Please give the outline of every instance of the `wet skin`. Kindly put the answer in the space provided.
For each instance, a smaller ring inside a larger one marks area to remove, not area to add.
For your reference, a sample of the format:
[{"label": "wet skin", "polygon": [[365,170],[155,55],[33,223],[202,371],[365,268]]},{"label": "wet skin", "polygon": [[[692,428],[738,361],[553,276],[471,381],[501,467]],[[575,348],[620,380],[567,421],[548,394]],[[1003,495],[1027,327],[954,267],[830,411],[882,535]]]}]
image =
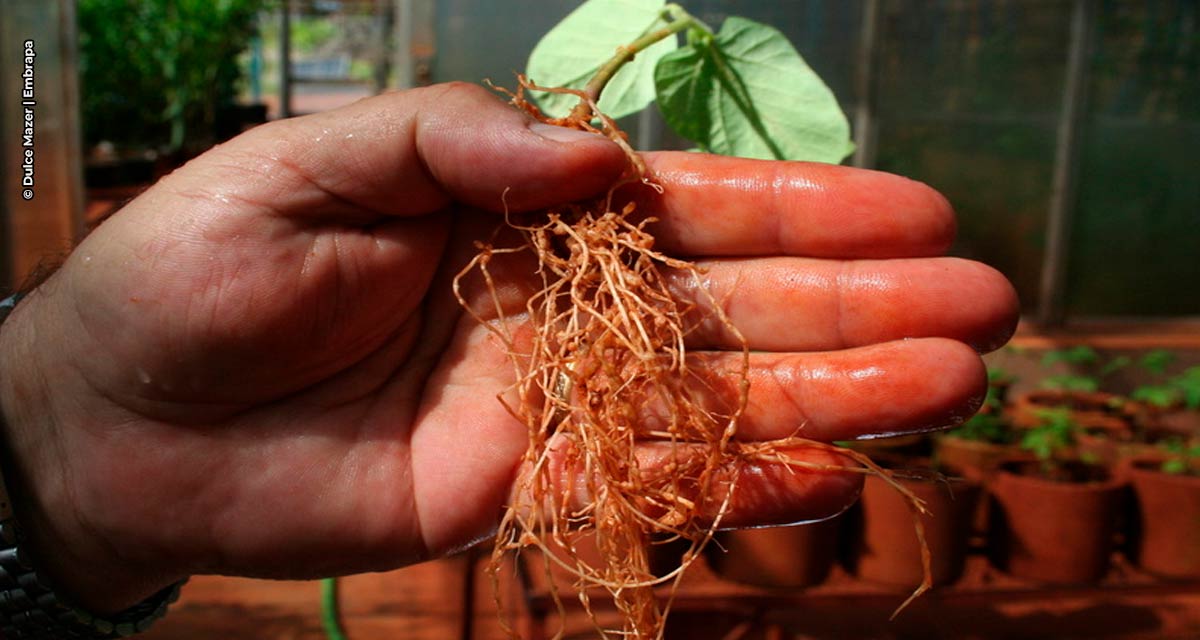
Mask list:
[{"label": "wet skin", "polygon": [[[390,568],[443,554],[487,536],[495,527],[525,448],[525,431],[494,399],[512,372],[501,348],[451,297],[449,281],[499,221],[501,209],[530,210],[600,194],[620,175],[626,159],[612,142],[534,125],[481,88],[441,85],[370,99],[339,110],[262,126],[194,160],[133,201],[84,240],[57,274],[20,304],[0,333],[0,399],[21,517],[41,548],[63,550],[40,558],[48,573],[81,603],[103,612],[123,608],[186,574],[211,573],[296,578]],[[664,196],[639,195],[642,213],[655,215],[660,249],[704,264],[707,282],[753,348],[750,405],[742,438],[763,439],[795,434],[827,440],[926,430],[956,423],[976,409],[986,387],[979,352],[1001,346],[1015,327],[1018,301],[1002,275],[978,263],[938,257],[953,240],[953,213],[945,200],[925,185],[887,174],[823,165],[735,160],[685,153],[657,153],[648,158]],[[836,513],[856,497],[861,478],[845,473],[785,474],[767,469],[750,475],[733,520],[741,524],[809,519]],[[715,377],[728,376],[735,341],[717,324],[693,334],[693,357]],[[678,280],[680,296],[695,295],[695,283]]]}]

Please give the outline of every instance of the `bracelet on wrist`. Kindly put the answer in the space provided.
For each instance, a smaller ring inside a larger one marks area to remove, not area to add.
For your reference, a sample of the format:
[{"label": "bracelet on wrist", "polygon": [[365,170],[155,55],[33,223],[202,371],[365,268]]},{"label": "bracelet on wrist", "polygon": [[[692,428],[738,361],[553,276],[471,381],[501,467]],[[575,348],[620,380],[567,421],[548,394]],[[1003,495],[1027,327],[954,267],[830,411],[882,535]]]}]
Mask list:
[{"label": "bracelet on wrist", "polygon": [[[0,456],[0,636],[7,640],[23,639],[38,640],[88,640],[122,638],[143,631],[165,614],[167,607],[178,599],[183,581],[167,587],[131,608],[110,616],[98,616],[72,605],[56,593],[51,582],[37,571],[29,558],[27,540],[14,515],[11,498],[4,478],[5,456]],[[1,325],[23,296],[18,294],[0,301],[0,323]],[[39,548],[43,554],[53,551]]]}]

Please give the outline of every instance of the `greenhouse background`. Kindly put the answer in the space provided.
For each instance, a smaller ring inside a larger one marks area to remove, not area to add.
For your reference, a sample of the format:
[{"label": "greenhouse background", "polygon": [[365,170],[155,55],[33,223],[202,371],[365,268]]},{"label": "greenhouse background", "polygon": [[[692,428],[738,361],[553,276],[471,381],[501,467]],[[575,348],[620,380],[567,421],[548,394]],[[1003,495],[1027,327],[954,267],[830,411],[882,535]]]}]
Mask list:
[{"label": "greenhouse background", "polygon": [[[1200,134],[1200,62],[1196,3],[1183,0],[884,0],[852,1],[797,0],[789,2],[692,2],[691,10],[713,24],[732,11],[780,27],[832,88],[852,120],[859,151],[851,161],[925,181],[945,193],[961,214],[957,252],[997,266],[1017,285],[1028,316],[1045,322],[1104,317],[1139,318],[1200,315],[1200,297],[1181,290],[1180,284],[1200,280],[1194,240],[1200,233],[1200,183],[1191,175]],[[75,57],[61,61],[43,47],[39,84],[79,101],[82,120],[62,126],[80,130],[85,152],[95,158],[97,143],[132,140],[160,148],[185,133],[160,116],[204,78],[175,91],[166,75],[152,69],[173,54],[182,70],[192,59],[224,64],[209,77],[227,76],[240,105],[261,104],[272,116],[321,110],[391,88],[451,80],[512,82],[538,37],[574,6],[570,0],[493,2],[462,0],[294,1],[288,19],[290,74],[280,73],[282,11],[265,9],[239,33],[220,26],[156,18],[152,2],[80,0],[79,27],[65,23],[76,11],[69,3],[57,2],[58,22],[43,8],[56,3],[17,2],[5,16],[6,41],[15,41],[32,25]],[[682,147],[652,110],[626,124],[641,149]],[[75,94],[70,70],[82,65],[82,93]],[[227,115],[232,96],[215,96]],[[14,69],[16,50],[10,48],[7,69]],[[141,5],[138,11],[115,10],[124,5]],[[89,72],[88,53],[100,60]],[[272,2],[242,2],[250,9]]]}]

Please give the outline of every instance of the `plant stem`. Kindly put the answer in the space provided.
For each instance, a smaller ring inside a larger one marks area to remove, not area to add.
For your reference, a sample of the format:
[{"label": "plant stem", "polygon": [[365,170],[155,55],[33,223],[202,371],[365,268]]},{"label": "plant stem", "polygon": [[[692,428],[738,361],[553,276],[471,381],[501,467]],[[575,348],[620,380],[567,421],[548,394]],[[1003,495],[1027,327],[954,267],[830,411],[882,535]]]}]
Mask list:
[{"label": "plant stem", "polygon": [[[701,37],[710,37],[714,34],[709,27],[674,2],[666,5],[660,15],[660,19],[666,21],[666,26],[648,32],[627,45],[619,47],[616,54],[598,69],[597,73],[589,80],[583,91],[593,102],[598,101],[601,93],[608,83],[624,65],[634,59],[636,55],[659,41],[686,30],[696,31]],[[567,121],[576,121],[590,119],[588,100],[581,100],[568,117]]]},{"label": "plant stem", "polygon": [[338,596],[338,583],[336,578],[321,579],[322,624],[329,640],[347,640],[341,626],[340,617],[340,608]]}]

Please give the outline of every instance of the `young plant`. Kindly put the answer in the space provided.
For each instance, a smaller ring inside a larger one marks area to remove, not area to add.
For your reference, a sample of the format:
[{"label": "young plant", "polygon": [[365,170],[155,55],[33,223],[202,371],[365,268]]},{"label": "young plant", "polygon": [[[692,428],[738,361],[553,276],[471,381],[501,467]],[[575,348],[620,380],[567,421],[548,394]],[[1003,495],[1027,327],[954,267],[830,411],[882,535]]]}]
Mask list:
[{"label": "young plant", "polygon": [[[572,573],[581,603],[590,614],[590,592],[605,588],[623,617],[622,629],[599,629],[604,637],[661,638],[665,615],[652,588],[659,584],[675,584],[715,533],[737,485],[739,462],[767,462],[812,470],[849,470],[892,477],[862,454],[796,437],[764,443],[741,443],[734,437],[747,401],[749,352],[744,343],[735,402],[717,410],[703,404],[693,389],[706,383],[689,366],[684,337],[699,306],[713,309],[710,320],[739,335],[714,299],[706,306],[677,300],[666,284],[665,271],[692,277],[701,296],[706,290],[696,265],[658,253],[644,223],[634,221],[634,204],[617,205],[612,191],[606,197],[528,216],[508,216],[509,229],[522,237],[514,247],[487,243],[455,280],[455,292],[470,277],[497,294],[498,261],[515,252],[533,256],[541,288],[527,300],[525,318],[507,318],[498,304],[474,310],[459,293],[459,302],[507,347],[517,382],[500,397],[511,414],[527,426],[529,440],[523,471],[497,533],[492,561],[493,581],[509,552],[540,547],[547,562]],[[847,122],[832,94],[777,29],[732,16],[716,32],[678,5],[655,0],[588,0],[551,30],[534,50],[511,102],[542,122],[605,134],[628,152],[627,183],[661,190],[613,120],[657,102],[669,125],[704,151],[747,157],[838,162],[852,150]],[[651,574],[647,554],[649,540],[665,536],[692,542],[680,566],[664,577]],[[802,447],[837,451],[862,465],[818,465],[790,458],[786,452]],[[669,446],[664,465],[644,465],[637,459],[637,438],[654,438]],[[643,407],[661,407],[662,425],[636,426],[634,415]],[[600,551],[600,561],[589,561],[578,553],[583,536]],[[892,481],[920,510],[920,501]],[[517,334],[517,323],[527,323],[532,330]],[[549,569],[552,598],[560,598]],[[564,475],[578,483],[563,488]]]},{"label": "young plant", "polygon": [[1175,361],[1176,357],[1172,351],[1165,349],[1154,349],[1145,353],[1138,361],[1139,366],[1150,373],[1161,376],[1165,374],[1168,367]]},{"label": "young plant", "polygon": [[[1200,411],[1200,366],[1193,366],[1158,383],[1140,386],[1131,393],[1131,398],[1156,408],[1168,410],[1181,409],[1189,411]],[[1146,367],[1144,357],[1142,362],[1144,367],[1161,376],[1165,373],[1166,363],[1160,367]]]},{"label": "young plant", "polygon": [[1059,363],[1063,363],[1086,372],[1061,374],[1048,376],[1042,380],[1041,386],[1046,389],[1085,392],[1094,392],[1098,391],[1104,378],[1128,366],[1132,361],[1128,356],[1119,356],[1103,364],[1100,355],[1090,346],[1081,345],[1071,348],[1046,352],[1041,361],[1043,367],[1051,367]]},{"label": "young plant", "polygon": [[1174,475],[1193,475],[1200,476],[1200,439],[1194,439],[1189,443],[1181,438],[1174,438],[1162,442],[1158,445],[1160,450],[1165,454],[1165,458],[1159,467],[1162,472]]},{"label": "young plant", "polygon": [[987,372],[988,388],[987,395],[985,399],[984,407],[999,412],[1007,401],[1009,389],[1017,382],[1017,376],[1004,369],[997,367],[989,367]]},{"label": "young plant", "polygon": [[[595,117],[586,101],[594,101],[599,111],[614,119],[632,115],[656,101],[666,122],[678,134],[694,142],[699,150],[720,154],[755,158],[839,162],[853,151],[847,120],[832,92],[801,57],[784,35],[775,28],[736,16],[728,17],[716,32],[676,3],[665,4],[660,0],[588,0],[545,35],[535,47],[527,64],[527,78],[538,85],[582,90],[585,101],[572,92],[532,91],[533,96],[547,117],[580,120]],[[675,34],[683,35],[682,46]]]},{"label": "young plant", "polygon": [[966,440],[996,444],[1009,444],[1014,440],[1015,434],[1008,421],[1003,415],[1005,398],[1009,386],[1015,382],[1016,377],[1003,369],[995,368],[988,368],[988,389],[980,410],[959,428],[949,431],[946,435]]},{"label": "young plant", "polygon": [[1159,409],[1171,408],[1179,403],[1181,399],[1181,394],[1178,389],[1166,384],[1144,385],[1134,389],[1130,395],[1131,399]]},{"label": "young plant", "polygon": [[[1177,405],[1182,400],[1179,390],[1164,382],[1157,384],[1148,384],[1137,387],[1130,394],[1131,399],[1152,407],[1164,409]],[[1138,361],[1138,365],[1153,378],[1160,380],[1165,376],[1167,368],[1175,359],[1174,353],[1165,349],[1157,349],[1146,352]]]},{"label": "young plant", "polygon": [[1072,418],[1070,410],[1065,408],[1038,409],[1039,424],[1025,432],[1018,445],[1023,449],[1031,452],[1037,458],[1042,475],[1047,478],[1054,478],[1061,475],[1061,465],[1069,456],[1076,444],[1079,428]]},{"label": "young plant", "polygon": [[958,428],[950,431],[945,435],[966,440],[996,444],[1008,444],[1012,442],[1015,436],[1014,432],[1006,420],[1000,414],[979,412]]},{"label": "young plant", "polygon": [[1168,380],[1167,385],[1178,391],[1182,400],[1182,407],[1192,411],[1200,410],[1200,365],[1188,369]]},{"label": "young plant", "polygon": [[232,103],[243,74],[237,59],[249,46],[256,32],[258,14],[273,3],[269,0],[80,0],[77,7],[80,38],[81,78],[81,109],[85,139],[91,145],[106,139],[121,148],[154,148],[162,146],[170,152],[211,143],[217,109]]}]

